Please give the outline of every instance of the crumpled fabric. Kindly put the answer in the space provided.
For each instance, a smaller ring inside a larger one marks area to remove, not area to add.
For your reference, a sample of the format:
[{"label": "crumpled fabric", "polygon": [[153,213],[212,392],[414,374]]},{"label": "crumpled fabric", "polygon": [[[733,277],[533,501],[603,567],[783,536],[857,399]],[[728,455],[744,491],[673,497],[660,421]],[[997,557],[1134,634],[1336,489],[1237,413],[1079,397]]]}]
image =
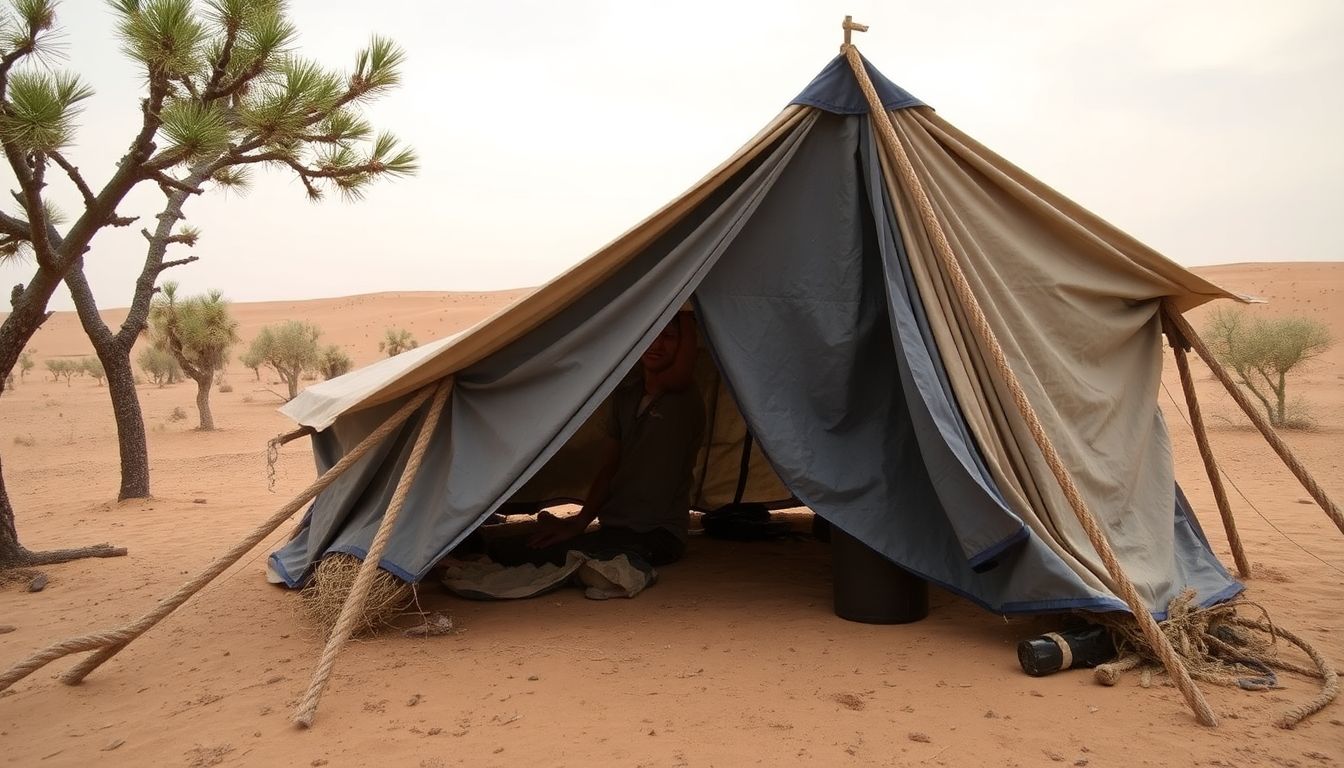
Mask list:
[{"label": "crumpled fabric", "polygon": [[498,600],[531,598],[553,591],[571,583],[583,589],[586,598],[600,600],[616,597],[631,598],[656,581],[657,571],[640,557],[623,552],[612,555],[591,556],[575,550],[567,552],[565,564],[507,566],[488,560],[449,560],[440,580],[448,590],[461,597],[476,600]]}]

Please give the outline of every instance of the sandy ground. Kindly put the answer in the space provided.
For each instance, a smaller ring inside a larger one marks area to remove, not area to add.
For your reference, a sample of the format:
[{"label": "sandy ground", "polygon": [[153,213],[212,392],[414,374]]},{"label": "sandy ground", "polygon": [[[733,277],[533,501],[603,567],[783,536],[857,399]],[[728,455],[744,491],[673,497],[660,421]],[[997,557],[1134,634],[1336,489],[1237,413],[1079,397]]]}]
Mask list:
[{"label": "sandy ground", "polygon": [[[1272,726],[1276,713],[1315,694],[1315,682],[1290,676],[1281,690],[1253,693],[1204,687],[1223,724],[1215,730],[1196,726],[1174,688],[1098,687],[1086,671],[1030,679],[1017,668],[1015,641],[1054,626],[1049,621],[998,617],[935,589],[929,619],[900,627],[843,622],[832,614],[829,549],[812,540],[746,545],[696,538],[685,561],[663,569],[660,584],[632,601],[592,602],[573,590],[519,603],[468,603],[426,586],[422,606],[451,613],[457,632],[428,640],[390,632],[350,647],[340,659],[313,730],[297,730],[288,720],[316,661],[320,639],[296,613],[297,596],[263,582],[263,561],[284,528],[210,587],[76,689],[54,681],[65,660],[21,682],[0,703],[0,764],[20,766],[106,765],[713,766],[764,765],[1078,765],[1336,766],[1344,764],[1344,704],[1337,703],[1291,733]],[[40,367],[0,400],[0,448],[23,542],[35,550],[107,541],[130,548],[130,557],[52,566],[44,593],[0,587],[0,649],[1,667],[50,642],[137,617],[312,481],[312,460],[302,440],[283,450],[274,492],[267,490],[264,441],[293,426],[276,413],[278,385],[237,366],[228,376],[234,391],[212,395],[219,432],[195,433],[194,384],[142,388],[156,498],[118,504],[115,436],[105,389],[86,379],[54,384]],[[1220,461],[1234,475],[1233,504],[1256,571],[1247,592],[1281,623],[1302,633],[1338,663],[1344,662],[1344,540],[1200,367],[1199,384]],[[1330,323],[1340,343],[1292,385],[1310,404],[1319,429],[1286,437],[1334,499],[1344,499],[1344,263],[1228,266],[1201,270],[1222,283],[1273,300],[1258,311],[1306,313]],[[423,341],[465,327],[521,294],[393,294],[235,307],[246,340],[263,324],[296,317],[316,322],[360,364],[374,360],[384,327],[402,325]],[[1179,383],[1168,370],[1166,409],[1174,436],[1177,472],[1224,562],[1231,563],[1208,485],[1183,416]],[[92,353],[72,314],[58,312],[33,340],[41,358]]]}]

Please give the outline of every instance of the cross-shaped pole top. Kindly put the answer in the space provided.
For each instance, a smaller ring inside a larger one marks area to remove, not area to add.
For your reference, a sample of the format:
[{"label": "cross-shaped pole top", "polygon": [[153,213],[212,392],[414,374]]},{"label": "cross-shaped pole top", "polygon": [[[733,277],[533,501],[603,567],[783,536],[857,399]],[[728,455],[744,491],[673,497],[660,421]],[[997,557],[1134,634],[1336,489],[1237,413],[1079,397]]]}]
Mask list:
[{"label": "cross-shaped pole top", "polygon": [[842,24],[842,28],[844,31],[844,41],[842,47],[846,47],[851,45],[851,31],[865,32],[868,31],[868,26],[863,24],[857,23],[852,21],[852,16],[846,15]]}]

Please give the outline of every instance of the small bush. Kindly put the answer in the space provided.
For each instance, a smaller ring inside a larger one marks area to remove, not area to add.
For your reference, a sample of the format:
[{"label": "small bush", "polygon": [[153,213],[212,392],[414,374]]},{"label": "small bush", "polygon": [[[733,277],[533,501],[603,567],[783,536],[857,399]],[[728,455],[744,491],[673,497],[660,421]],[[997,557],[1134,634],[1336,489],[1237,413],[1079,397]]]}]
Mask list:
[{"label": "small bush", "polygon": [[14,444],[17,445],[27,447],[34,447],[37,443],[36,439],[31,434],[24,436],[16,435],[13,439]]},{"label": "small bush", "polygon": [[230,393],[234,391],[234,389],[231,384],[223,383],[218,386],[218,391],[222,393]]},{"label": "small bush", "polygon": [[344,374],[350,371],[352,367],[352,360],[338,345],[330,345],[323,350],[319,363],[320,370],[324,379],[328,380]]},{"label": "small bush", "polygon": [[1234,372],[1242,386],[1260,402],[1271,424],[1280,428],[1303,424],[1303,416],[1294,417],[1289,412],[1286,392],[1289,374],[1320,355],[1332,346],[1333,342],[1328,327],[1319,321],[1303,317],[1287,317],[1273,318],[1254,315],[1242,309],[1220,308],[1213,313],[1204,334],[1215,357]]},{"label": "small bush", "polygon": [[168,418],[172,422],[182,421],[188,418],[187,414],[183,408],[179,407],[174,407]]}]

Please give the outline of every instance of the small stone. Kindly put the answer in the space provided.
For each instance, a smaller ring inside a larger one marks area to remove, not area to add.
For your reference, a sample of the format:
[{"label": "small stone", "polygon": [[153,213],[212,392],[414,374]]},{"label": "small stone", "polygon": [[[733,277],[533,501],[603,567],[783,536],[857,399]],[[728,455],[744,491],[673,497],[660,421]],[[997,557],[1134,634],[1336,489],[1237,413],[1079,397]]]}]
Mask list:
[{"label": "small stone", "polygon": [[1079,768],[1088,765],[1089,761],[1087,758],[1079,758],[1072,764]]},{"label": "small stone", "polygon": [[417,693],[410,697],[406,703],[406,706],[411,707],[415,706],[421,701],[422,695]]},{"label": "small stone", "polygon": [[1044,754],[1051,760],[1056,762],[1060,762],[1064,761],[1064,757],[1058,753],[1052,750],[1043,750]]},{"label": "small stone", "polygon": [[501,746],[494,749],[493,752],[494,754],[498,754],[503,752],[505,748]]},{"label": "small stone", "polygon": [[48,585],[49,581],[48,577],[44,574],[39,573],[32,578],[27,586],[27,590],[31,593],[40,592]]},{"label": "small stone", "polygon": [[207,503],[207,498],[193,498],[192,503],[197,504],[203,504]]},{"label": "small stone", "polygon": [[0,635],[10,633],[16,631],[17,627],[10,625],[0,625]]},{"label": "small stone", "polygon": [[125,739],[115,739],[103,747],[102,747],[100,751],[113,751],[125,744]]},{"label": "small stone", "polygon": [[434,727],[429,729],[426,733],[430,736],[435,736],[441,734],[444,730],[440,727]]},{"label": "small stone", "polygon": [[316,768],[327,765],[328,761],[323,758],[318,758],[311,761],[310,765]]},{"label": "small stone", "polygon": [[535,675],[529,675],[527,679],[529,681],[539,681],[539,676],[534,674]]},{"label": "small stone", "polygon": [[915,742],[924,743],[931,743],[931,738],[926,734],[922,732],[910,732],[908,735],[908,739]]},{"label": "small stone", "polygon": [[1040,698],[1044,698],[1044,694],[1043,694],[1036,690],[1033,689],[1029,691],[1029,695]]}]

